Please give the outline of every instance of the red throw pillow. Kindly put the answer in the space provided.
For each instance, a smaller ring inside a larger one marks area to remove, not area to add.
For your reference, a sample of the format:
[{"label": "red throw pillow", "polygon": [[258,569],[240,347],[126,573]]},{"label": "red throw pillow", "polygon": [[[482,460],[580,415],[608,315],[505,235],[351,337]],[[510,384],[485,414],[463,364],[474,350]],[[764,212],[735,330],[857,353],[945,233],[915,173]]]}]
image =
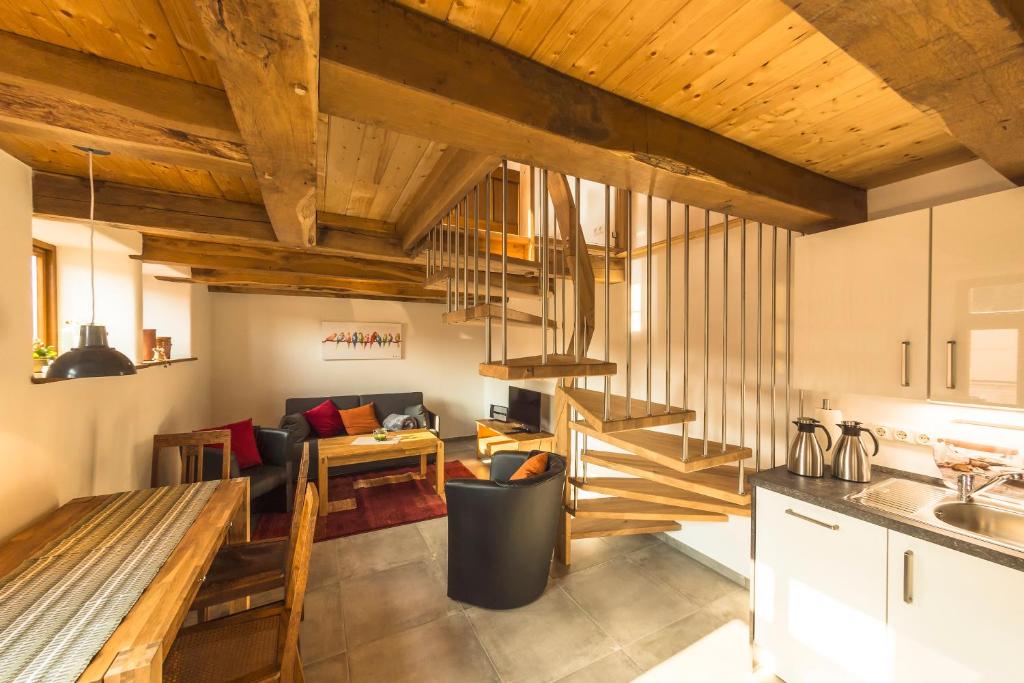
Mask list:
[{"label": "red throw pillow", "polygon": [[346,433],[351,435],[368,434],[381,427],[375,415],[374,402],[369,403],[355,408],[339,411],[340,418],[343,421]]},{"label": "red throw pillow", "polygon": [[345,434],[344,426],[338,409],[329,398],[315,407],[303,413],[309,423],[318,437],[327,438]]},{"label": "red throw pillow", "polygon": [[204,429],[198,431],[230,430],[231,436],[231,450],[234,454],[237,463],[240,470],[262,465],[262,460],[257,447],[252,418],[218,427]]}]

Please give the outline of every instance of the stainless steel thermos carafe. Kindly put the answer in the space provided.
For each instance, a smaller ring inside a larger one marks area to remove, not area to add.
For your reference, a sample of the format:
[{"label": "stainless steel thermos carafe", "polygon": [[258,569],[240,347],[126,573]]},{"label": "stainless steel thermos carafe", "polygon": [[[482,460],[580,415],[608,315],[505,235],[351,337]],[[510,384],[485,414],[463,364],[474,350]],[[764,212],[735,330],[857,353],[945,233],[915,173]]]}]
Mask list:
[{"label": "stainless steel thermos carafe", "polygon": [[[824,453],[832,449],[832,440],[826,427],[814,418],[800,417],[792,422],[797,428],[797,432],[788,452],[787,463],[787,469],[791,472],[802,476],[813,477],[822,477],[824,473]],[[825,434],[827,441],[827,446],[824,452],[814,432],[820,428]]]},{"label": "stainless steel thermos carafe", "polygon": [[[879,443],[873,432],[862,426],[862,423],[855,421],[843,421],[838,424],[842,433],[835,445],[833,452],[832,464],[833,476],[839,479],[855,482],[869,482],[871,478],[871,458],[879,453]],[[867,433],[874,443],[874,452],[869,454],[860,438],[861,433]]]}]

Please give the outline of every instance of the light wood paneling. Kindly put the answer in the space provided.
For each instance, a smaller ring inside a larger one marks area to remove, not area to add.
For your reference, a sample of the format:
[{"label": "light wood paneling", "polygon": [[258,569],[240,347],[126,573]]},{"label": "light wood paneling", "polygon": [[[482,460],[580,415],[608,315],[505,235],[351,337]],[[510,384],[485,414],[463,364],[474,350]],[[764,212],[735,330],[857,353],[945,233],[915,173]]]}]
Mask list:
[{"label": "light wood paneling", "polygon": [[[395,1],[521,53],[561,72],[744,143],[778,157],[854,185],[868,187],[942,167],[972,156],[948,133],[939,115],[919,111],[779,0],[570,0],[562,4],[535,0],[480,0],[461,2]],[[870,93],[871,111],[850,102],[849,94],[860,88]],[[877,112],[885,112],[885,121],[878,120]]]}]

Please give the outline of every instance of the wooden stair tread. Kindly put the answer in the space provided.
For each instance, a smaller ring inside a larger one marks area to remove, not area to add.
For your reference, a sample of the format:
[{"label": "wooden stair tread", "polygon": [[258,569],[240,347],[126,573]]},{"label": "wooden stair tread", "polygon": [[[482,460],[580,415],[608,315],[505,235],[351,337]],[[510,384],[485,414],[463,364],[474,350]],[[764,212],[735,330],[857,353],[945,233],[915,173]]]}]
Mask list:
[{"label": "wooden stair tread", "polygon": [[[444,313],[441,318],[445,324],[468,324],[483,323],[490,318],[496,324],[500,325],[502,318],[502,304],[489,303]],[[507,320],[509,325],[535,327],[541,327],[542,317],[511,308],[507,308]],[[549,318],[548,323],[549,328],[557,328],[557,322]]]},{"label": "wooden stair tread", "polygon": [[604,393],[600,391],[581,388],[561,387],[557,390],[562,392],[571,405],[579,412],[590,427],[602,434],[606,433],[684,423],[693,421],[696,416],[694,411],[672,405],[666,412],[664,404],[652,404],[652,415],[646,415],[646,400],[631,399],[631,417],[625,417],[628,400],[624,396],[612,394],[610,398],[610,418],[604,421]]},{"label": "wooden stair tread", "polygon": [[542,363],[540,355],[508,359],[506,364],[500,362],[480,363],[478,372],[483,376],[504,380],[614,375],[617,371],[616,364],[594,359],[585,358],[579,361],[572,354],[549,354],[546,363]]},{"label": "wooden stair tread", "polygon": [[[537,278],[518,275],[509,277],[507,287],[508,297],[531,297],[540,298],[541,290]],[[424,288],[433,291],[447,291],[450,269],[440,269],[424,280]],[[500,297],[502,293],[501,281],[492,277],[490,284],[490,297]],[[483,275],[481,271],[478,284],[478,295],[485,298],[488,294]],[[470,298],[473,294],[473,275],[472,270],[469,274],[469,286]],[[458,275],[461,282],[462,273]],[[454,293],[454,283],[451,289]]]},{"label": "wooden stair tread", "polygon": [[580,421],[574,421],[568,425],[575,431],[589,435],[609,444],[651,460],[682,473],[690,473],[717,466],[746,459],[751,456],[751,450],[726,443],[724,451],[718,442],[709,442],[709,451],[707,457],[703,453],[703,444],[701,440],[692,438],[688,441],[687,452],[682,458],[684,438],[680,435],[644,429],[602,433]]},{"label": "wooden stair tread", "polygon": [[750,506],[731,503],[640,477],[588,477],[586,481],[576,478],[571,479],[572,484],[582,490],[618,497],[711,512],[741,516],[750,516]]},{"label": "wooden stair tread", "polygon": [[673,531],[681,529],[681,524],[672,521],[633,520],[617,519],[585,518],[572,519],[570,537],[575,539],[646,534],[668,531]]},{"label": "wooden stair tread", "polygon": [[660,483],[665,485],[743,506],[749,506],[751,501],[749,492],[742,494],[737,492],[738,471],[736,467],[726,466],[719,466],[687,474],[682,473],[636,455],[595,450],[587,450],[582,454],[583,461]]},{"label": "wooden stair tread", "polygon": [[723,514],[708,511],[618,497],[585,498],[577,501],[574,514],[577,519],[586,518],[649,520],[682,521],[698,521],[702,522],[727,521],[728,517]]}]

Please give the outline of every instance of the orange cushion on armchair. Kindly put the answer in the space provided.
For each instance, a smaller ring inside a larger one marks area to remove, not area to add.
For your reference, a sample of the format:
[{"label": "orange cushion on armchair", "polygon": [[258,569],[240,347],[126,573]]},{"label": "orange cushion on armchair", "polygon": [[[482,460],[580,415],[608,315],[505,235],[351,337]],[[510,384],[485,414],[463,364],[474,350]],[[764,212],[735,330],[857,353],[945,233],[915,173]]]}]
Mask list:
[{"label": "orange cushion on armchair", "polygon": [[340,410],[339,413],[347,434],[352,435],[369,434],[381,427],[375,415],[374,403],[373,402],[350,409]]},{"label": "orange cushion on armchair", "polygon": [[548,465],[548,452],[541,452],[530,457],[510,476],[510,481],[518,480],[536,476],[547,471]]}]

